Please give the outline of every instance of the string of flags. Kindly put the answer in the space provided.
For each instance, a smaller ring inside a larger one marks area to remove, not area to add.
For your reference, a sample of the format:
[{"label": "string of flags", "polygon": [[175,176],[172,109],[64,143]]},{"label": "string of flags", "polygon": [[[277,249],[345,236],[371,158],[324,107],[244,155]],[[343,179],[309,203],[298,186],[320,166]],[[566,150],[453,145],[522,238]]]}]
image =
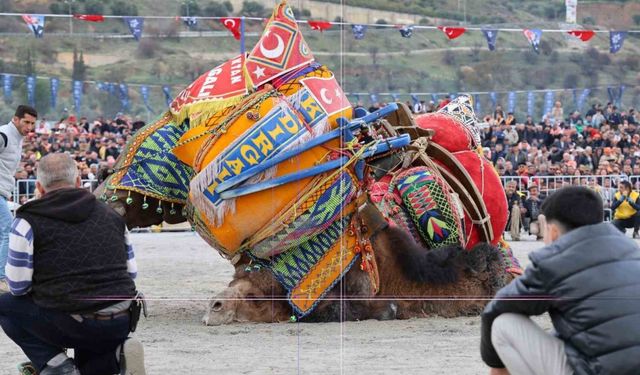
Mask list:
[{"label": "string of flags", "polygon": [[[5,102],[12,102],[15,78],[23,78],[25,83],[27,100],[30,105],[34,106],[42,103],[36,103],[36,80],[48,80],[50,96],[49,104],[52,109],[57,107],[61,82],[69,82],[74,110],[80,115],[82,108],[83,95],[90,93],[87,89],[87,85],[93,85],[96,91],[105,93],[116,98],[120,101],[122,111],[127,111],[131,109],[130,88],[134,87],[138,89],[144,107],[150,112],[155,112],[150,103],[152,90],[159,88],[163,95],[163,104],[168,107],[173,102],[172,86],[157,84],[143,84],[119,82],[87,81],[73,80],[55,77],[29,76],[14,74],[2,73],[2,88]],[[544,94],[543,101],[543,113],[548,113],[551,109],[558,93],[568,92],[572,95],[576,110],[582,111],[588,97],[597,89],[606,89],[610,101],[621,107],[623,95],[626,89],[637,85],[601,85],[596,87],[586,88],[496,91],[480,91],[464,92],[473,96],[477,113],[481,113],[482,97],[486,97],[494,109],[498,103],[499,94],[505,95],[507,112],[515,112],[519,96],[526,93],[526,110],[528,115],[534,116],[537,109],[535,105],[537,95]],[[459,94],[442,92],[434,93],[347,93],[353,104],[361,103],[361,96],[368,97],[371,104],[375,104],[390,99],[401,102],[401,98],[407,98],[412,101],[414,106],[422,101],[430,100],[437,104],[440,99],[453,99]]]},{"label": "string of flags", "polygon": [[[372,27],[381,28],[396,28],[402,37],[409,38],[418,30],[439,30],[450,40],[459,38],[469,31],[479,31],[483,33],[487,42],[487,46],[490,51],[496,51],[498,32],[517,32],[522,33],[534,51],[538,54],[543,33],[566,33],[583,42],[588,42],[598,33],[609,33],[610,52],[615,53],[621,50],[629,33],[640,33],[640,30],[599,30],[579,29],[565,30],[567,29],[510,28],[446,26],[374,24],[359,24],[344,22],[337,22],[322,20],[297,20],[298,23],[308,24],[311,29],[323,32],[332,28],[337,25],[343,25],[350,26],[354,39],[361,40],[365,38],[368,28]],[[0,13],[0,16],[21,16],[36,38],[42,38],[44,34],[45,17],[71,17],[80,21],[93,22],[103,22],[109,18],[121,18],[128,27],[131,35],[136,41],[141,39],[143,32],[145,19],[173,19],[184,22],[185,26],[191,29],[198,25],[199,20],[217,20],[232,34],[235,39],[244,41],[243,25],[247,21],[259,21],[264,22],[266,18],[254,17],[194,17],[148,16],[120,16],[92,14],[77,14],[69,15]]]}]

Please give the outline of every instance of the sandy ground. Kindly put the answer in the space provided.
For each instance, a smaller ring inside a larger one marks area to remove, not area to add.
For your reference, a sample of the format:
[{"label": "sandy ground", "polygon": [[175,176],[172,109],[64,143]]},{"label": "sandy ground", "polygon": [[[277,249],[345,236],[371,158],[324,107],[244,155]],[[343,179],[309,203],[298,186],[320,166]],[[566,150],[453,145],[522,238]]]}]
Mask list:
[{"label": "sandy ground", "polygon": [[[139,273],[138,285],[151,300],[149,304],[150,318],[142,320],[135,335],[143,342],[146,352],[145,360],[149,374],[390,374],[450,374],[467,375],[488,373],[479,356],[479,317],[451,319],[437,318],[385,322],[372,321],[320,324],[286,323],[274,324],[237,324],[219,327],[206,327],[199,323],[206,307],[206,300],[226,287],[232,276],[232,267],[193,233],[141,233],[132,235],[138,259]],[[16,374],[15,366],[26,359],[20,349],[0,332],[0,374]],[[527,253],[542,244],[530,241],[512,243],[518,258],[526,265]],[[541,324],[549,328],[549,320],[542,318]]]}]

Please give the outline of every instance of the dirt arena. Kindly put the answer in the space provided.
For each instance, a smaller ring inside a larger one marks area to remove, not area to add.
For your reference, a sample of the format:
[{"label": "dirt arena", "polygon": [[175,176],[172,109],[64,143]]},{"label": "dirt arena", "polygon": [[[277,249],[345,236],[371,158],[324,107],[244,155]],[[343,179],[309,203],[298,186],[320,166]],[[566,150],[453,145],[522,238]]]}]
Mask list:
[{"label": "dirt arena", "polygon": [[[448,374],[467,375],[488,373],[479,356],[479,317],[452,319],[437,318],[386,322],[372,321],[320,324],[283,323],[279,324],[237,324],[219,327],[204,327],[200,321],[206,307],[206,300],[223,289],[231,279],[232,267],[193,233],[141,233],[132,235],[139,268],[138,286],[149,297],[149,318],[141,321],[136,334],[145,346],[147,372],[152,375],[195,374],[414,374]],[[16,364],[26,360],[21,350],[0,332],[0,374],[17,375]],[[523,241],[513,243],[514,251],[523,264],[527,263],[527,253],[540,246],[541,242]],[[551,324],[544,317],[538,321],[547,328]]]}]

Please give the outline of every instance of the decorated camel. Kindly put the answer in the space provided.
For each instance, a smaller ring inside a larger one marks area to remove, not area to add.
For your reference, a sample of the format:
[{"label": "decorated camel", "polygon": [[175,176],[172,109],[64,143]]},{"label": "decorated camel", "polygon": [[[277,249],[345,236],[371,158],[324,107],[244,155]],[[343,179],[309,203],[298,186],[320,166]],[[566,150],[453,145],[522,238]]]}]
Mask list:
[{"label": "decorated camel", "polygon": [[351,106],[329,68],[317,64],[297,25],[290,7],[283,3],[277,6],[260,40],[250,53],[238,56],[204,74],[177,96],[161,119],[140,130],[127,145],[112,173],[95,193],[124,215],[130,227],[189,221],[202,238],[235,266],[235,275],[228,288],[212,300],[202,321],[206,324],[221,324],[237,321],[279,322],[293,318],[314,321],[406,318],[436,314],[446,316],[476,314],[499,288],[521,271],[502,235],[507,219],[507,203],[500,181],[491,164],[478,152],[479,140],[471,99],[463,95],[435,113],[413,118],[405,105],[393,103],[373,113]]}]

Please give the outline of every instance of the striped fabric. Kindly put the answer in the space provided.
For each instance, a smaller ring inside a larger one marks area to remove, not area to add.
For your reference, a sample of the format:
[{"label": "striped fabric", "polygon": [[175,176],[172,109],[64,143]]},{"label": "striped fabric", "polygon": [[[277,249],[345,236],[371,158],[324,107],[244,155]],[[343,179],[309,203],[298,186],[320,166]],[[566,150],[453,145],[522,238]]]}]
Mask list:
[{"label": "striped fabric", "polygon": [[[32,283],[33,269],[33,255],[34,251],[33,242],[33,231],[29,223],[25,219],[16,218],[13,223],[10,234],[9,243],[9,254],[7,263],[5,268],[7,281],[12,295],[25,295],[30,291]],[[125,240],[127,252],[127,270],[131,278],[135,279],[137,275],[137,266],[135,256],[128,232],[125,232]]]}]

